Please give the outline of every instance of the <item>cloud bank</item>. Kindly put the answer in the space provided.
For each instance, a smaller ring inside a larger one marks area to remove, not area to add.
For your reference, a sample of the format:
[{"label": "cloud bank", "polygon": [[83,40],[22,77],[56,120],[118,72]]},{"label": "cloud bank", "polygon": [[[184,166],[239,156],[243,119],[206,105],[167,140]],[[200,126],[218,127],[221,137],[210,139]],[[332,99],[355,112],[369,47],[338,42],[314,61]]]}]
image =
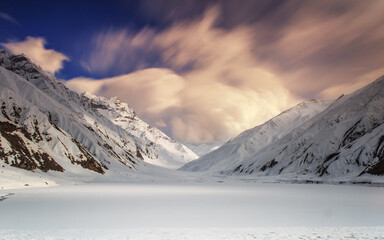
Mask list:
[{"label": "cloud bank", "polygon": [[57,72],[63,68],[63,61],[69,61],[69,58],[63,54],[58,52],[51,49],[46,49],[45,46],[46,42],[43,38],[27,37],[25,41],[1,43],[1,45],[5,47],[15,54],[24,54],[43,69],[48,72],[52,74]]}]

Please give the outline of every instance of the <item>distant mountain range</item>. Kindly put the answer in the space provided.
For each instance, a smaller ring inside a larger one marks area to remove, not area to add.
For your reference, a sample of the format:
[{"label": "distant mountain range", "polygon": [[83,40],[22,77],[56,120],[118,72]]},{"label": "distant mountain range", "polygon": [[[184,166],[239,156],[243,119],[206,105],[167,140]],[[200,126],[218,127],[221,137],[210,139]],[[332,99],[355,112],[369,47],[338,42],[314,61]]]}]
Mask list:
[{"label": "distant mountain range", "polygon": [[170,168],[177,168],[189,161],[194,159],[198,156],[185,146],[173,140],[159,130],[151,127],[139,118],[128,104],[120,102],[117,98],[108,99],[87,94],[78,94],[70,90],[53,77],[47,74],[23,55],[12,55],[4,50],[0,50],[0,102],[1,106],[0,121],[0,161],[15,167],[31,170],[69,172],[82,174],[86,171],[91,171],[103,174],[116,171],[138,171],[152,164]]},{"label": "distant mountain range", "polygon": [[263,124],[247,131],[232,139],[216,150],[209,153],[194,161],[188,163],[181,168],[182,171],[205,172],[212,175],[271,176],[284,176],[289,179],[329,179],[350,180],[366,176],[384,176],[384,77],[381,77],[371,84],[348,95],[344,95],[332,102],[328,102],[313,100],[308,100],[284,112]]}]

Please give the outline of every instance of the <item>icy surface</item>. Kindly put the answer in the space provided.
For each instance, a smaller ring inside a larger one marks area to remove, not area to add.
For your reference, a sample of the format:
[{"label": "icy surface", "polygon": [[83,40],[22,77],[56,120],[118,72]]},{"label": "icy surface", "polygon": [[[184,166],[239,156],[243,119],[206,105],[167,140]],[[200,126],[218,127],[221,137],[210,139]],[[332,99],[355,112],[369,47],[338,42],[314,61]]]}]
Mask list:
[{"label": "icy surface", "polygon": [[304,240],[316,239],[339,240],[384,240],[384,227],[315,227],[307,228],[289,227],[281,228],[263,228],[241,229],[155,229],[147,230],[149,229],[112,230],[101,230],[97,229],[91,230],[77,230],[55,231],[45,231],[41,232],[31,231],[4,231],[0,230],[0,239],[18,240],[29,239],[38,239],[45,240],[59,239],[76,240],[85,239],[118,240],[122,239],[137,240],[220,240],[224,239],[229,240],[252,240],[256,239],[265,240],[295,240],[299,239]]},{"label": "icy surface", "polygon": [[153,184],[127,183],[72,185],[44,188],[0,191],[0,239],[173,239],[379,239],[383,239],[384,227],[384,207],[381,202],[384,197],[384,188],[352,186],[245,183],[236,181],[220,183],[198,183],[194,182]]}]

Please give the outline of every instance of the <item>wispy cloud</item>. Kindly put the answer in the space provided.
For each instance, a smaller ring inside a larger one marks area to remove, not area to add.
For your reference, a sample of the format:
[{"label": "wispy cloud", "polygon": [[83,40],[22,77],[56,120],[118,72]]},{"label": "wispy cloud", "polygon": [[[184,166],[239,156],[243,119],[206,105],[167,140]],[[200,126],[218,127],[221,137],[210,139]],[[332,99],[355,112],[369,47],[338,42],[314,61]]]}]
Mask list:
[{"label": "wispy cloud", "polygon": [[[346,91],[350,92],[357,88],[338,88],[339,91],[335,91],[335,86],[346,85],[357,82],[361,84],[352,84],[357,87],[366,84],[368,80],[363,80],[362,76],[370,72],[376,72],[383,67],[384,59],[384,15],[380,12],[384,11],[384,2],[375,0],[369,1],[327,1],[288,1],[279,8],[274,15],[256,25],[257,33],[254,44],[261,47],[255,47],[255,55],[263,57],[263,64],[282,78],[284,85],[297,94],[303,96],[335,97]],[[290,16],[283,20],[282,26],[271,32],[270,25],[279,18],[279,14]],[[372,75],[370,81],[376,80],[377,75]],[[333,91],[326,90],[333,89]]]},{"label": "wispy cloud", "polygon": [[23,41],[13,41],[5,43],[0,44],[5,47],[11,51],[15,54],[24,54],[28,57],[35,63],[41,66],[41,68],[50,73],[53,74],[63,68],[63,61],[69,61],[69,58],[63,54],[58,52],[51,49],[45,49],[46,40],[42,38],[28,37]]},{"label": "wispy cloud", "polygon": [[258,61],[252,53],[254,31],[251,27],[244,26],[230,31],[213,27],[219,13],[218,8],[211,8],[202,18],[191,22],[185,22],[177,24],[162,32],[158,33],[150,29],[145,29],[135,35],[131,35],[125,30],[111,30],[96,37],[96,49],[89,62],[92,69],[102,70],[114,66],[131,63],[134,59],[126,61],[126,57],[138,50],[150,51],[150,55],[160,54],[161,61],[171,68],[184,70],[183,74],[179,76],[172,72],[156,69],[146,70],[128,75],[124,75],[114,78],[95,81],[84,79],[76,79],[69,81],[68,85],[81,90],[86,90],[109,97],[116,95],[131,104],[144,119],[159,127],[165,128],[174,136],[184,141],[197,143],[204,142],[212,142],[225,139],[262,122],[294,104],[297,100],[281,83],[277,76],[265,69],[258,67]]},{"label": "wispy cloud", "polygon": [[[341,94],[350,92],[372,81],[383,73],[384,51],[384,17],[382,13],[384,2],[379,0],[365,1],[344,0],[336,1],[299,1],[293,0],[282,2],[272,11],[262,18],[249,22],[236,12],[232,13],[227,9],[226,15],[233,16],[241,23],[227,28],[219,27],[223,16],[219,6],[209,8],[200,18],[176,23],[161,32],[147,27],[135,34],[125,29],[111,29],[99,33],[93,40],[91,53],[84,62],[91,72],[107,72],[114,69],[121,74],[151,66],[169,67],[180,74],[170,83],[168,78],[156,71],[145,74],[145,80],[137,80],[137,75],[122,75],[116,78],[97,81],[76,79],[68,83],[83,90],[93,88],[93,92],[107,96],[117,95],[132,105],[150,123],[164,128],[181,140],[192,142],[211,142],[224,139],[263,122],[274,115],[296,103],[300,98],[313,97],[334,98]],[[169,99],[169,105],[164,104],[160,99]]]},{"label": "wispy cloud", "polygon": [[137,34],[133,34],[125,29],[113,30],[115,29],[111,29],[101,33],[94,37],[91,43],[92,45],[92,50],[88,58],[82,61],[84,68],[88,71],[95,74],[109,72],[114,73],[131,71],[148,67],[148,63],[153,60],[156,54],[160,54],[154,47],[153,39],[155,35],[154,31],[150,29],[145,29]]},{"label": "wispy cloud", "polygon": [[7,21],[20,26],[20,23],[14,18],[8,14],[3,12],[0,12],[0,18]]}]

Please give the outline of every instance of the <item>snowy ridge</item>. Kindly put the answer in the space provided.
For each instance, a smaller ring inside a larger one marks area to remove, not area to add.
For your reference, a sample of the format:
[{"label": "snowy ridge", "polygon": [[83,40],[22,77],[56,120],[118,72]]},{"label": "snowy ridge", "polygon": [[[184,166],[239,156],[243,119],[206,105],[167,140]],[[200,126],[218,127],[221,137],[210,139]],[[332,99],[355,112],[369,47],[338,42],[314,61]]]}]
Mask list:
[{"label": "snowy ridge", "polygon": [[145,146],[145,148],[140,150],[145,153],[144,157],[146,162],[152,163],[152,164],[169,168],[177,168],[186,163],[197,158],[197,155],[184,145],[176,142],[158,129],[150,126],[138,117],[135,112],[127,103],[123,103],[116,97],[109,99],[102,97],[93,95],[89,93],[83,93],[81,96],[85,99],[89,99],[91,105],[103,116],[112,121],[115,125],[119,126],[128,132],[135,140],[139,146]]},{"label": "snowy ridge", "polygon": [[[5,163],[29,170],[34,170],[37,168],[43,171],[53,170],[60,171],[64,171],[64,166],[76,164],[93,171],[103,174],[106,167],[77,140],[66,131],[54,123],[52,119],[53,115],[65,118],[64,114],[69,114],[64,107],[61,107],[42,93],[32,85],[27,82],[22,87],[27,90],[26,95],[30,96],[32,100],[44,102],[49,101],[53,105],[48,107],[53,110],[47,111],[47,115],[37,106],[4,86],[4,85],[16,82],[5,81],[11,79],[17,81],[22,79],[2,68],[0,69],[1,85],[0,99],[2,107],[0,119],[2,126],[1,138],[2,140],[1,149]],[[32,157],[37,148],[44,153],[48,159],[53,159],[59,166],[52,166],[44,159]],[[76,128],[75,121],[72,124],[67,123],[69,127]],[[58,111],[64,111],[60,116]]]},{"label": "snowy ridge", "polygon": [[[99,98],[86,94],[80,95],[68,89],[64,85],[35,65],[23,55],[12,55],[1,49],[0,54],[0,95],[1,104],[0,123],[8,128],[2,127],[0,151],[7,158],[2,158],[6,164],[13,166],[30,170],[40,169],[42,171],[56,170],[78,174],[89,174],[89,170],[102,174],[119,171],[137,171],[146,166],[145,162],[161,165],[165,167],[175,168],[197,157],[188,148],[175,142],[157,129],[152,129],[135,115],[132,109],[126,104],[121,103],[116,99]],[[22,149],[18,152],[12,150],[18,143],[22,143]],[[46,157],[33,157],[37,152]],[[48,159],[58,165],[56,166],[47,163]],[[28,150],[27,158],[23,157]],[[132,119],[127,124],[126,119]],[[22,155],[20,151],[25,151]]]},{"label": "snowy ridge", "polygon": [[[271,176],[286,175],[292,178],[301,177],[307,179],[354,179],[360,177],[366,179],[368,175],[384,175],[384,77],[381,77],[371,84],[351,94],[341,97],[323,111],[318,109],[319,114],[309,115],[301,120],[295,120],[284,126],[284,122],[277,122],[273,119],[265,124],[245,132],[215,151],[197,160],[184,165],[181,169],[187,171],[207,171],[211,173],[229,175],[244,175]],[[267,125],[276,130],[275,135],[271,130],[263,132]],[[255,134],[262,135],[266,133],[268,137],[254,139]],[[277,118],[283,118],[295,108],[281,114]]]}]

